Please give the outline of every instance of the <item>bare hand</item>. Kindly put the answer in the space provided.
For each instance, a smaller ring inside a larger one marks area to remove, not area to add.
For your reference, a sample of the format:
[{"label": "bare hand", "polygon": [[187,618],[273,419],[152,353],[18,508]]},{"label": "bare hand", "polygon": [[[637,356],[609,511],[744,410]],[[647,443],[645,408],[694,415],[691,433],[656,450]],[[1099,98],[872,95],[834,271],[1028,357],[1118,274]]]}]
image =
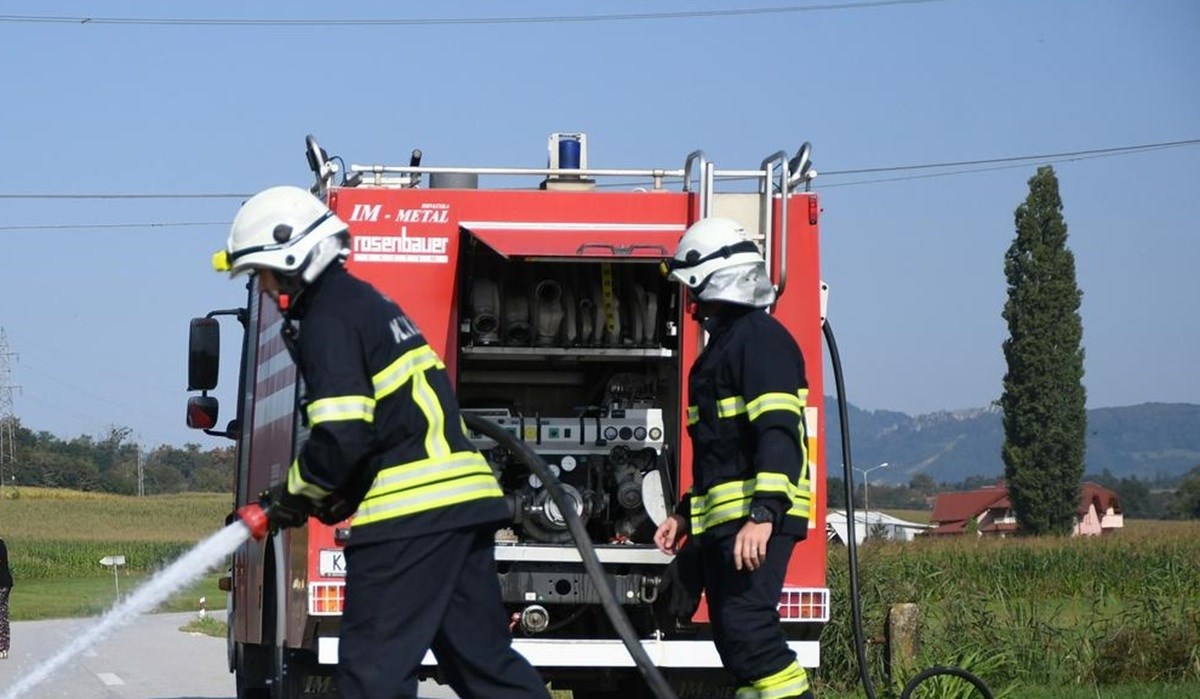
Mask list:
[{"label": "bare hand", "polygon": [[678,552],[681,542],[681,538],[689,532],[689,524],[681,515],[673,514],[658,527],[654,536],[654,541],[660,551],[665,554],[672,555]]},{"label": "bare hand", "polygon": [[771,522],[757,523],[747,521],[739,531],[736,537],[733,552],[735,569],[739,571],[745,568],[751,571],[757,570],[766,559],[767,545],[773,530],[773,526]]}]

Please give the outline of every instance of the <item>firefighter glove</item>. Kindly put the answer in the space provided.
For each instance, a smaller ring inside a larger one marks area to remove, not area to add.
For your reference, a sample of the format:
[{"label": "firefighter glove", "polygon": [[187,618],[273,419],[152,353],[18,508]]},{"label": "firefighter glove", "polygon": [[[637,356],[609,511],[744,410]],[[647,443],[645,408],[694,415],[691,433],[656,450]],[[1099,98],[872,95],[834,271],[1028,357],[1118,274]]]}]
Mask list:
[{"label": "firefighter glove", "polygon": [[312,513],[318,520],[327,525],[334,525],[348,518],[356,509],[355,504],[340,493],[336,491],[326,497],[313,503],[313,509]]},{"label": "firefighter glove", "polygon": [[268,521],[272,529],[283,529],[303,526],[306,522],[313,509],[312,501],[303,496],[293,494],[289,492],[285,481],[274,486],[264,493],[264,507]]},{"label": "firefighter glove", "polygon": [[377,467],[361,469],[346,482],[325,497],[315,501],[313,505],[313,516],[323,523],[329,525],[334,525],[343,521],[354,514],[372,484]]}]

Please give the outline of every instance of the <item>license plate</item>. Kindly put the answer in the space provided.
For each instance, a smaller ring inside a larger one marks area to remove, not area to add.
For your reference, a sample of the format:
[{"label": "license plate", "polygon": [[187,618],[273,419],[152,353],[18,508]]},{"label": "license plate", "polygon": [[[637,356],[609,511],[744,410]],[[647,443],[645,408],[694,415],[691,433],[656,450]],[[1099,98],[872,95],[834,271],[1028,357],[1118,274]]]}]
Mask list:
[{"label": "license plate", "polygon": [[319,561],[319,574],[325,577],[344,577],[346,574],[346,565],[344,552],[340,550],[321,550]]}]

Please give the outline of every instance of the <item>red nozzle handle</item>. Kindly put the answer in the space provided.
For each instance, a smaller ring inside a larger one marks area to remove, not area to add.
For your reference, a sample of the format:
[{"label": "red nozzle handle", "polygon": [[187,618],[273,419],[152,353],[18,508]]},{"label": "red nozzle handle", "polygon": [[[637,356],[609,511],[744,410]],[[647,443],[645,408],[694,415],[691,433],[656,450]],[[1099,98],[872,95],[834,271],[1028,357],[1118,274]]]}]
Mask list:
[{"label": "red nozzle handle", "polygon": [[269,521],[264,507],[258,503],[250,503],[245,505],[237,510],[237,515],[247,527],[252,537],[257,540],[261,540],[267,535],[269,528]]}]

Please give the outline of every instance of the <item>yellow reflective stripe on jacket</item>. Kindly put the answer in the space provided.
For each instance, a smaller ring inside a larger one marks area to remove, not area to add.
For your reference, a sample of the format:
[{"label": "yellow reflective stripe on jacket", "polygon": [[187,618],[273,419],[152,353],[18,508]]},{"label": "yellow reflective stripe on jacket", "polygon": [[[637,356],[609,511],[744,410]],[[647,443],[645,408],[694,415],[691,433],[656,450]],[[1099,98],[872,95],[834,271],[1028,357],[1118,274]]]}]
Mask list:
[{"label": "yellow reflective stripe on jacket", "polygon": [[812,490],[810,476],[810,466],[807,460],[802,462],[800,477],[796,483],[790,485],[792,505],[786,513],[788,515],[811,519]]},{"label": "yellow reflective stripe on jacket", "polygon": [[409,515],[475,500],[504,496],[490,467],[478,452],[460,452],[447,458],[429,459],[387,468],[379,473],[355,515],[355,524],[359,525]]},{"label": "yellow reflective stripe on jacket", "polygon": [[[782,410],[802,415],[807,399],[807,389],[800,389],[796,395],[779,392],[765,393],[747,402],[743,396],[731,396],[717,400],[717,414],[719,418],[730,418],[745,414],[749,420],[753,421],[766,412]],[[694,417],[698,420],[699,414],[698,407],[689,406],[688,411],[689,424],[692,424],[694,407]]]},{"label": "yellow reflective stripe on jacket", "polygon": [[366,500],[437,481],[446,481],[459,476],[485,473],[489,474],[493,473],[486,460],[478,452],[459,452],[447,458],[430,458],[385,468],[378,473],[365,497]]},{"label": "yellow reflective stripe on jacket", "polygon": [[314,401],[307,406],[307,414],[310,424],[314,426],[323,422],[350,420],[363,420],[367,422],[373,422],[375,403],[374,399],[364,396],[340,396],[325,398]]},{"label": "yellow reflective stripe on jacket", "polygon": [[687,425],[693,425],[699,422],[699,406],[687,406]]},{"label": "yellow reflective stripe on jacket", "polygon": [[387,367],[372,377],[376,401],[381,400],[397,390],[407,382],[413,375],[431,368],[444,368],[444,364],[433,350],[427,345],[423,345],[404,354]]},{"label": "yellow reflective stripe on jacket", "polygon": [[775,493],[784,495],[790,499],[795,486],[790,482],[785,474],[773,472],[764,472],[756,474],[754,489],[756,493]]},{"label": "yellow reflective stripe on jacket", "polygon": [[804,517],[802,518],[811,519],[811,512],[812,492],[810,484],[807,479],[802,479],[799,485],[793,486],[793,493],[791,499],[792,505],[785,514],[791,516]]},{"label": "yellow reflective stripe on jacket", "polygon": [[490,474],[461,478],[445,483],[439,483],[367,501],[360,505],[353,523],[358,526],[441,508],[476,500],[503,496],[496,479]]},{"label": "yellow reflective stripe on jacket", "polygon": [[435,392],[429,384],[426,375],[422,372],[413,375],[413,399],[423,414],[428,424],[424,442],[426,453],[432,458],[446,457],[450,454],[451,449],[445,435],[445,414]]},{"label": "yellow reflective stripe on jacket", "polygon": [[313,499],[318,499],[326,497],[331,492],[315,485],[304,481],[301,475],[298,460],[294,460],[289,468],[287,476],[287,488],[290,494],[301,495]]},{"label": "yellow reflective stripe on jacket", "polygon": [[746,412],[746,405],[742,396],[734,396],[721,399],[717,402],[717,413],[719,418],[728,418],[737,416]]},{"label": "yellow reflective stripe on jacket", "polygon": [[702,495],[692,495],[690,508],[691,514],[690,522],[692,534],[699,534],[718,525],[748,516],[754,496],[763,493],[785,494],[790,504],[785,516],[811,518],[811,490],[806,468],[798,483],[791,483],[783,473],[760,472],[755,478],[718,484]]},{"label": "yellow reflective stripe on jacket", "polygon": [[801,415],[804,405],[799,396],[785,393],[766,393],[755,398],[746,404],[746,412],[749,420],[753,421],[767,411],[786,411]]},{"label": "yellow reflective stripe on jacket", "polygon": [[753,681],[751,687],[738,687],[738,697],[757,697],[757,699],[782,699],[799,696],[810,689],[806,671],[797,661],[793,662],[782,670],[766,677]]},{"label": "yellow reflective stripe on jacket", "polygon": [[754,490],[754,480],[743,481],[733,481],[716,485],[703,495],[693,495],[691,502],[691,530],[694,535],[723,523],[748,516]]}]

